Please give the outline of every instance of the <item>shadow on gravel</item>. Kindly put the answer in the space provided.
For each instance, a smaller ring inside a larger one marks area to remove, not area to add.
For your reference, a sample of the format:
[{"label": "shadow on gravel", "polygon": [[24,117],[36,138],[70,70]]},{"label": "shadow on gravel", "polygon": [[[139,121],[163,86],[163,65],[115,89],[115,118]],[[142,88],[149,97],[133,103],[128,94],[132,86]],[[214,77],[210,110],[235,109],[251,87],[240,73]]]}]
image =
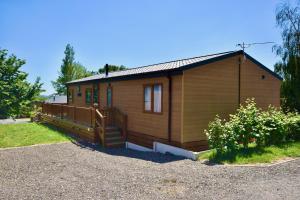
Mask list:
[{"label": "shadow on gravel", "polygon": [[123,148],[104,148],[98,144],[95,144],[89,143],[85,141],[81,141],[77,140],[79,141],[72,141],[72,143],[82,148],[87,149],[92,151],[96,151],[100,152],[114,156],[122,156],[126,157],[139,159],[147,161],[149,161],[162,164],[165,163],[182,160],[186,159],[188,159],[183,157],[177,156],[170,154],[164,154],[153,152],[147,152],[137,151],[129,149]]}]

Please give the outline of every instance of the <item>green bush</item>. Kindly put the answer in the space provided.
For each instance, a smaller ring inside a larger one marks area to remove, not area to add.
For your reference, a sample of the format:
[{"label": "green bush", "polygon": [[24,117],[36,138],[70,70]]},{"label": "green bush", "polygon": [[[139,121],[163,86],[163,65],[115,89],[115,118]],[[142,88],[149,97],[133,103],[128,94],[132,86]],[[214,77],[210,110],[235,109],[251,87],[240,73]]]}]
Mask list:
[{"label": "green bush", "polygon": [[256,106],[254,99],[247,99],[245,107],[241,105],[235,114],[230,115],[230,121],[221,120],[219,116],[216,116],[215,120],[209,123],[208,128],[205,132],[208,138],[210,148],[216,149],[217,153],[222,153],[236,150],[241,147],[248,148],[250,143],[256,143],[256,145],[260,147],[274,145],[279,145],[292,140],[300,140],[300,115],[293,113],[284,114],[282,110],[270,107],[265,111],[263,111]]},{"label": "green bush", "polygon": [[293,140],[300,141],[300,115],[293,114],[289,113],[288,115],[287,124],[287,139],[289,140]]},{"label": "green bush", "polygon": [[214,148],[219,152],[224,152],[225,150],[225,128],[219,116],[217,115],[214,120],[215,121],[211,121],[208,125],[208,130],[205,130],[206,134],[207,135],[210,148]]},{"label": "green bush", "polygon": [[219,152],[226,152],[235,150],[238,146],[238,144],[234,134],[232,134],[231,130],[232,132],[231,124],[227,123],[226,124],[224,119],[223,122],[218,115],[217,115],[214,120],[215,121],[210,122],[208,126],[208,130],[205,130],[206,134],[208,137],[209,144],[210,148],[214,148]]},{"label": "green bush", "polygon": [[258,130],[260,133],[260,139],[259,139],[263,145],[268,146],[273,145],[277,145],[281,144],[287,140],[287,125],[288,127],[287,121],[288,117],[280,110],[277,109],[273,107],[269,107],[267,111],[261,112],[259,117],[260,123]]},{"label": "green bush", "polygon": [[230,116],[230,121],[228,122],[232,128],[232,133],[236,135],[235,138],[237,138],[237,142],[243,145],[244,148],[248,148],[248,144],[254,139],[259,139],[260,135],[258,129],[260,121],[259,122],[259,117],[260,111],[256,106],[254,99],[247,99],[246,102],[246,106],[241,105],[236,114]]}]

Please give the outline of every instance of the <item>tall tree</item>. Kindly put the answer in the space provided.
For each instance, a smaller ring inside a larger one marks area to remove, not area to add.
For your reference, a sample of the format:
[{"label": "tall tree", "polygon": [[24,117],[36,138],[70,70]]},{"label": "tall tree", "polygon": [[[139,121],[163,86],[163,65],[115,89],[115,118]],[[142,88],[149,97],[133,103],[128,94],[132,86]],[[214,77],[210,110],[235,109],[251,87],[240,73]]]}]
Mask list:
[{"label": "tall tree", "polygon": [[42,89],[42,84],[39,77],[36,80],[34,84],[30,84],[26,79],[27,79],[28,74],[19,69],[25,64],[25,60],[19,59],[14,55],[8,55],[7,50],[0,49],[0,118],[16,117],[26,115],[27,117],[33,108],[33,102],[39,99],[40,94],[43,90]]},{"label": "tall tree", "polygon": [[64,52],[65,56],[63,60],[59,74],[59,76],[56,81],[52,81],[53,86],[58,94],[62,95],[66,95],[67,93],[66,83],[73,80],[83,78],[92,75],[92,73],[87,70],[84,66],[77,62],[75,62],[75,58],[74,57],[75,53],[73,47],[69,44],[68,43]]},{"label": "tall tree", "polygon": [[282,4],[276,11],[276,20],[277,24],[282,30],[282,36],[283,44],[274,46],[274,51],[275,49],[277,55],[281,56],[282,60],[274,65],[275,72],[276,72],[284,78],[281,89],[282,106],[286,111],[291,110],[295,110],[300,111],[300,12],[299,1],[298,4],[293,7],[289,4]]},{"label": "tall tree", "polygon": [[[128,67],[126,67],[122,65],[118,66],[119,65],[108,65],[108,72],[120,71],[128,69],[126,68]],[[100,73],[105,73],[105,66],[104,66],[98,70],[99,73],[102,74]]]}]

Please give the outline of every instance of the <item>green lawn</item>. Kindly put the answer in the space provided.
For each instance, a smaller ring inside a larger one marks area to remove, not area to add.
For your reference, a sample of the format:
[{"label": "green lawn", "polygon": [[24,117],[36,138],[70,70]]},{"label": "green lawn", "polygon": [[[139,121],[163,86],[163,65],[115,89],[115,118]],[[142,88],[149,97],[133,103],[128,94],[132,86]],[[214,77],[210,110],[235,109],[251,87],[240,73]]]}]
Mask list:
[{"label": "green lawn", "polygon": [[265,163],[270,163],[277,160],[289,157],[295,158],[296,157],[300,157],[300,142],[293,142],[280,146],[273,146],[262,148],[258,148],[254,145],[253,145],[248,149],[241,149],[233,153],[228,154],[230,153],[220,155],[216,155],[216,151],[212,150],[204,153],[199,156],[199,159],[208,159],[213,162],[215,163],[219,163],[242,164]]},{"label": "green lawn", "polygon": [[26,123],[24,124],[14,124],[0,125],[0,148],[11,147],[27,146],[37,144],[53,143],[69,141],[71,140],[71,137],[70,137],[60,130],[59,130],[53,126],[43,124],[33,123]]}]

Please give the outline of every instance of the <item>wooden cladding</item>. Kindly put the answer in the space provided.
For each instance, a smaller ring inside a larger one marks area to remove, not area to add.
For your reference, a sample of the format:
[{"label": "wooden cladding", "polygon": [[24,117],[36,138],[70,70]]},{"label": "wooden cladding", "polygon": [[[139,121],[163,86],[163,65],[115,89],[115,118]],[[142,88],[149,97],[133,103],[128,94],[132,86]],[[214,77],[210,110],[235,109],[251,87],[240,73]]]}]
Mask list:
[{"label": "wooden cladding", "polygon": [[243,104],[247,98],[254,98],[258,106],[263,109],[267,109],[269,105],[274,105],[272,106],[280,107],[280,89],[281,81],[279,80],[271,74],[259,67],[254,63],[248,59],[243,61],[241,65],[241,103]]},{"label": "wooden cladding", "polygon": [[208,123],[214,119],[217,114],[223,119],[227,119],[229,115],[235,112],[239,105],[238,102],[238,57],[233,57],[227,59],[209,64],[201,67],[188,70],[184,72],[183,91],[183,143],[203,140],[207,140],[204,130],[208,128]]}]

